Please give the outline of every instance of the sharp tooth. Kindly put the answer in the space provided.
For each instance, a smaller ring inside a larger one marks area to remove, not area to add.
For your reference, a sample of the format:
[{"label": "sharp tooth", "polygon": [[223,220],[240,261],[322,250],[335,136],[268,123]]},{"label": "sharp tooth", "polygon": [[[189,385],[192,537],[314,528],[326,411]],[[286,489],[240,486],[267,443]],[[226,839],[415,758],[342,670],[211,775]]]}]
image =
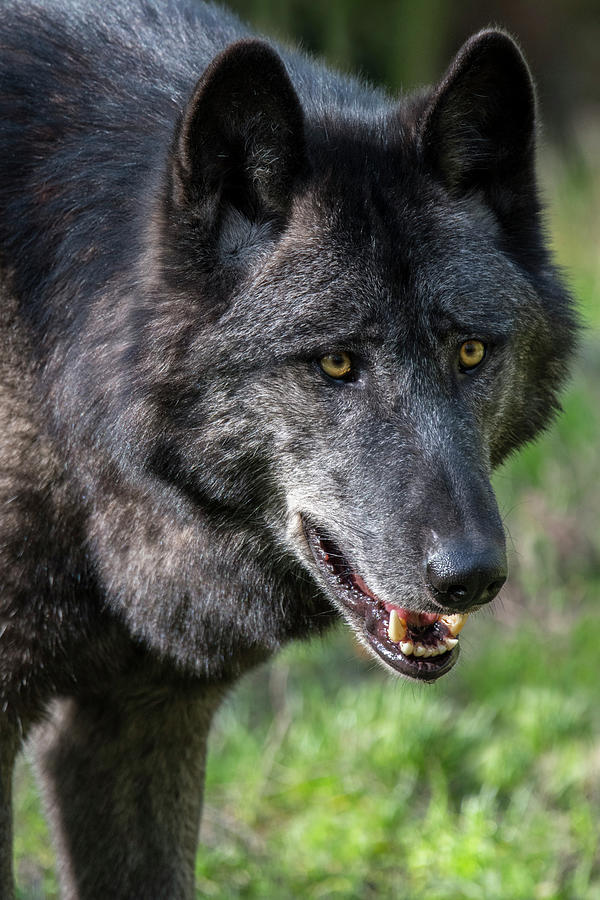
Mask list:
[{"label": "sharp tooth", "polygon": [[420,657],[424,656],[425,654],[425,647],[421,644],[417,644],[414,648],[414,655]]},{"label": "sharp tooth", "polygon": [[388,628],[388,634],[391,641],[397,643],[405,639],[407,630],[406,623],[403,619],[401,619],[396,610],[392,609],[390,613]]},{"label": "sharp tooth", "polygon": [[448,649],[448,650],[452,650],[458,643],[458,638],[446,638],[445,643],[445,644]]},{"label": "sharp tooth", "polygon": [[437,650],[439,654],[445,653],[449,649],[446,641],[443,642],[441,641],[437,643]]},{"label": "sharp tooth", "polygon": [[413,655],[414,650],[414,646],[412,641],[402,641],[400,645],[401,652],[406,656]]},{"label": "sharp tooth", "polygon": [[453,614],[449,615],[441,616],[440,619],[446,625],[453,636],[457,636],[464,626],[469,614]]}]

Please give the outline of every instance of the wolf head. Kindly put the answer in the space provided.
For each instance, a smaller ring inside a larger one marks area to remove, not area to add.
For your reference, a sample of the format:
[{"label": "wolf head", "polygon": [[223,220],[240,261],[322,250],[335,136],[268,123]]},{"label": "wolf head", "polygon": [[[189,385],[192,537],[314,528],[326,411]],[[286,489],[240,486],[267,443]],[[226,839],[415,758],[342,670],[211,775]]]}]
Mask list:
[{"label": "wolf head", "polygon": [[[320,75],[310,82],[264,42],[240,41],[218,56],[199,81],[180,120],[171,149],[152,252],[157,276],[142,350],[153,378],[145,393],[161,427],[148,428],[148,465],[187,496],[217,528],[255,536],[272,571],[286,571],[280,603],[293,610],[319,596],[318,611],[335,607],[375,655],[401,674],[430,681],[445,673],[457,661],[458,633],[468,613],[493,599],[507,576],[504,532],[489,479],[493,467],[547,425],[557,407],[556,395],[573,346],[574,322],[568,297],[552,265],[544,240],[535,177],[536,102],[530,73],[518,47],[505,33],[489,29],[468,40],[437,87],[394,105],[374,94],[372,111],[361,100],[330,103]],[[227,564],[244,566],[239,548]]]}]

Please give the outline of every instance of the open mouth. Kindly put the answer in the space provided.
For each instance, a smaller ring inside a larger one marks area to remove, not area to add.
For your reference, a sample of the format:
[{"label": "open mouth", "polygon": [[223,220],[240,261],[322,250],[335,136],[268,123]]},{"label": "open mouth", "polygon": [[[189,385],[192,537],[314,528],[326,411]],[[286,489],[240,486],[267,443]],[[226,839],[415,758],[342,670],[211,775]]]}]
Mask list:
[{"label": "open mouth", "polygon": [[337,600],[367,643],[384,662],[403,675],[417,680],[434,681],[450,670],[457,660],[459,652],[459,634],[469,614],[455,614],[441,615],[419,612],[381,601],[368,587],[359,574],[355,572],[336,543],[323,535],[303,518],[303,528],[314,559]]}]

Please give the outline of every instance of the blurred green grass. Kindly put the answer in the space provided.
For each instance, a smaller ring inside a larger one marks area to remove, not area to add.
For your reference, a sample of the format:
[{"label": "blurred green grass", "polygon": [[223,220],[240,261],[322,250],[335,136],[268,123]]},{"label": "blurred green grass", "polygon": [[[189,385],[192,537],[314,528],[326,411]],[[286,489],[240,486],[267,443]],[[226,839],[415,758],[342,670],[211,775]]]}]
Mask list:
[{"label": "blurred green grass", "polygon": [[[585,614],[555,634],[536,622],[511,631],[488,619],[472,623],[461,662],[442,684],[423,688],[395,681],[356,655],[343,632],[313,648],[293,648],[268,668],[250,676],[221,712],[211,743],[202,848],[197,867],[199,896],[261,898],[381,897],[432,900],[471,899],[600,898],[598,847],[598,804],[600,800],[600,710],[597,700],[597,617]],[[31,785],[22,768],[19,775],[17,857],[23,898],[55,897],[45,831],[41,826]],[[44,891],[34,895],[30,886],[37,880]]]}]

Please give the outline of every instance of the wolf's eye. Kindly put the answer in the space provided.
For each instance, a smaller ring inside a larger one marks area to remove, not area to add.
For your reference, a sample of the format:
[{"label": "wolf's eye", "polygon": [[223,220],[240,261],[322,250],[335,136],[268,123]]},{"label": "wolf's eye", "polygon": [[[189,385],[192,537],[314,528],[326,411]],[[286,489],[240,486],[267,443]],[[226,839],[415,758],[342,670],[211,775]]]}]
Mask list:
[{"label": "wolf's eye", "polygon": [[486,354],[486,348],[485,344],[478,340],[467,340],[461,346],[459,352],[459,366],[462,371],[472,370],[482,362]]},{"label": "wolf's eye", "polygon": [[325,374],[334,379],[345,380],[351,380],[353,376],[353,368],[352,359],[349,353],[342,351],[323,355],[318,361],[320,367]]}]

